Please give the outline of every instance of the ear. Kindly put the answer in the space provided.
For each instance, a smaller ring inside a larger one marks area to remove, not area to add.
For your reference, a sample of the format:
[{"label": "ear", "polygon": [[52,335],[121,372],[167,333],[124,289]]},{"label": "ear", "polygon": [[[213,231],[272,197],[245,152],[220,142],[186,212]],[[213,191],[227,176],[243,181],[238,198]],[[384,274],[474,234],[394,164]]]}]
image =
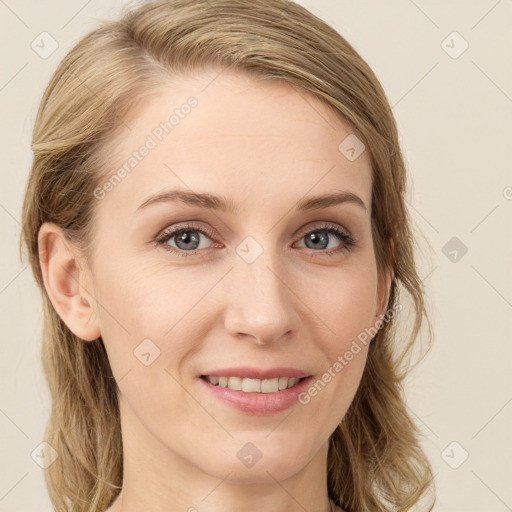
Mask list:
[{"label": "ear", "polygon": [[395,247],[394,240],[390,238],[389,246],[387,249],[387,260],[385,268],[379,277],[377,295],[377,306],[376,317],[383,318],[387,309],[391,288],[391,284],[394,277],[393,264],[395,252]]},{"label": "ear", "polygon": [[53,223],[44,222],[40,229],[38,235],[39,260],[46,292],[56,312],[74,334],[85,341],[93,341],[100,337],[99,323],[96,312],[93,307],[94,299],[90,292],[88,284],[89,280],[83,264],[79,259],[79,253],[73,246],[60,227]]}]

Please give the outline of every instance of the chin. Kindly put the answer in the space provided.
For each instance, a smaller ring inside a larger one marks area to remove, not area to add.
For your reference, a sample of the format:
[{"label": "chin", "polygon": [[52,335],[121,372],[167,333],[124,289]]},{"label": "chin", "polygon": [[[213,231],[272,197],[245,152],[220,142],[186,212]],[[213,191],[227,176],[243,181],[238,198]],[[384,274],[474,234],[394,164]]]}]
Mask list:
[{"label": "chin", "polygon": [[241,442],[235,441],[233,449],[229,449],[216,457],[207,457],[216,463],[204,465],[205,459],[201,461],[200,467],[202,471],[216,478],[242,483],[275,483],[276,480],[280,481],[288,479],[297,473],[312,460],[304,444],[298,443],[295,450],[291,450],[279,443],[278,436],[273,443],[268,440],[264,441],[264,437],[269,435],[267,431],[260,436],[262,440],[258,442],[258,436],[253,437],[254,441]]}]

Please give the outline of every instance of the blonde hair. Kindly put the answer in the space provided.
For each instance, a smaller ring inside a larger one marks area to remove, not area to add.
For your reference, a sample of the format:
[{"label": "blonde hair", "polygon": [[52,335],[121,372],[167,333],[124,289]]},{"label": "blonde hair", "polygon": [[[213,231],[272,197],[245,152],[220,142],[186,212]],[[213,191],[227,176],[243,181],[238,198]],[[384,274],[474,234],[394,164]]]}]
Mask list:
[{"label": "blonde hair", "polygon": [[394,273],[388,307],[395,306],[401,292],[411,299],[412,319],[403,343],[399,345],[396,314],[383,325],[370,344],[366,367],[358,390],[345,416],[330,438],[328,458],[328,494],[337,505],[351,512],[408,511],[433,489],[432,470],[419,442],[420,433],[408,413],[401,385],[411,366],[406,361],[417,342],[422,325],[430,328],[421,281],[417,273],[413,251],[414,241],[405,201],[406,171],[390,106],[380,84],[369,66],[339,33],[304,8],[288,0],[168,0],[145,3],[127,10],[119,21],[106,22],[81,39],[59,64],[45,91],[35,121],[32,144],[34,157],[23,206],[22,236],[36,280],[42,292],[44,315],[42,362],[52,397],[52,409],[45,436],[60,456],[45,472],[50,497],[57,511],[94,512],[106,509],[121,491],[123,471],[123,452],[116,380],[112,374],[102,339],[87,343],[75,336],[56,313],[47,295],[42,278],[37,241],[39,228],[45,220],[59,225],[69,239],[86,252],[93,235],[94,190],[102,181],[101,150],[141,96],[167,84],[173,76],[209,65],[226,67],[267,80],[278,80],[315,96],[350,124],[369,152],[372,168],[372,231],[379,273],[390,267]]}]

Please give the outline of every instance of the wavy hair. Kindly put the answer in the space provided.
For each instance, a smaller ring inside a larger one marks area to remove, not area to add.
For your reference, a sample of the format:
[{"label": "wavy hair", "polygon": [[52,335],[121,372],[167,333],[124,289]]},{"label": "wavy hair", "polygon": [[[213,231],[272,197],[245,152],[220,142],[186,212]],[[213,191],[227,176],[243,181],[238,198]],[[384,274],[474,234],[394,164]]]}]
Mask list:
[{"label": "wavy hair", "polygon": [[[431,325],[427,313],[424,290],[415,265],[412,227],[406,204],[407,176],[394,118],[382,87],[367,63],[339,33],[306,9],[289,0],[160,0],[127,7],[118,20],[105,22],[79,40],[59,64],[45,90],[36,117],[32,140],[33,162],[24,199],[20,248],[25,244],[36,281],[42,292],[44,315],[42,362],[52,398],[51,412],[44,436],[60,456],[44,471],[50,498],[58,512],[98,512],[106,509],[121,491],[123,472],[123,452],[117,388],[101,338],[87,343],[74,335],[54,310],[43,284],[37,235],[43,222],[55,222],[72,242],[86,253],[93,239],[94,190],[102,181],[102,149],[137,101],[181,74],[208,66],[226,67],[267,80],[277,80],[315,96],[349,124],[368,149],[372,168],[372,234],[379,274],[389,267],[394,271],[388,307],[406,299],[410,306],[407,317],[395,315],[373,336],[360,386],[345,416],[330,438],[327,466],[328,493],[332,501],[349,512],[406,511],[433,493],[432,469],[420,443],[420,433],[407,410],[403,393],[403,381],[411,367],[410,357],[426,324],[431,342]],[[431,511],[433,502],[424,506]]]}]

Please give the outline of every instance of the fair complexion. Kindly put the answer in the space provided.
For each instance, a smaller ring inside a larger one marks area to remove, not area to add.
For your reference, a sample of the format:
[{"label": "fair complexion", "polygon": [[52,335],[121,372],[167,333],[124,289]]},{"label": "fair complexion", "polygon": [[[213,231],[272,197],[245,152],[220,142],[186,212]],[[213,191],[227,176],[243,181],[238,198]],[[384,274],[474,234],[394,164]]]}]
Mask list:
[{"label": "fair complexion", "polygon": [[[337,148],[352,129],[317,99],[283,84],[265,82],[237,73],[217,70],[203,70],[170,84],[140,103],[112,142],[105,163],[107,180],[172,112],[193,95],[199,103],[104,198],[95,202],[93,249],[87,260],[66,241],[58,227],[46,222],[39,232],[39,245],[49,257],[41,259],[46,289],[55,308],[71,330],[86,342],[102,337],[119,390],[124,463],[123,490],[108,512],[234,512],[328,511],[326,462],[329,438],[345,414],[358,388],[367,356],[367,345],[305,406],[297,401],[281,411],[268,413],[241,410],[217,398],[200,375],[213,374],[215,369],[248,366],[264,369],[289,366],[307,373],[316,381],[348,349],[359,333],[370,327],[385,313],[391,276],[377,271],[371,231],[371,168],[367,151],[351,162]],[[177,189],[223,197],[236,208],[236,212],[210,209],[180,201],[162,200],[140,207],[150,196]],[[298,210],[297,205],[311,197],[342,192],[353,194],[349,200],[316,209]],[[150,339],[145,351],[159,356],[146,366],[134,353],[143,341]],[[249,467],[237,454],[244,446],[262,458]],[[186,238],[161,233],[191,223]],[[250,264],[244,256],[259,248],[263,252]],[[325,231],[327,225],[349,235],[349,239]]]}]

